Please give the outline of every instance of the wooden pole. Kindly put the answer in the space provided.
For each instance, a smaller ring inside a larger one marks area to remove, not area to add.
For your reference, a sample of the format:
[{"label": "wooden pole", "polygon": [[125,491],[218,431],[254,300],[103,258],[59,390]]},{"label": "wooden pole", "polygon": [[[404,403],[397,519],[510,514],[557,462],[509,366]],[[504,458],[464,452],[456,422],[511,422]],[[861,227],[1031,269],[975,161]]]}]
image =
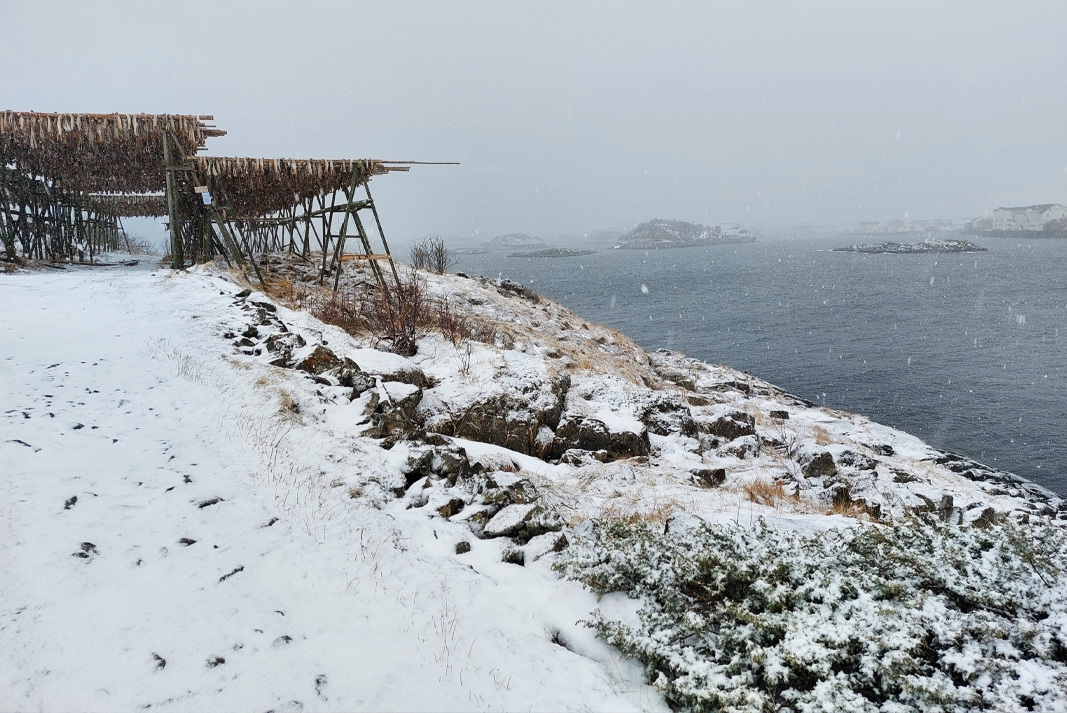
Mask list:
[{"label": "wooden pole", "polygon": [[353,167],[352,175],[349,187],[344,193],[346,200],[346,208],[343,219],[333,260],[333,264],[335,271],[334,290],[336,291],[338,287],[341,270],[341,258],[347,237],[347,228],[350,215],[354,216],[358,226],[358,215],[351,208],[352,197],[358,184],[358,171]]},{"label": "wooden pole", "polygon": [[164,132],[163,137],[164,160],[166,181],[166,191],[168,206],[169,229],[171,236],[171,254],[172,260],[171,265],[172,269],[183,269],[184,261],[180,231],[178,224],[176,200],[176,184],[172,162],[171,150],[169,145],[167,132]]},{"label": "wooden pole", "polygon": [[248,252],[248,258],[250,261],[258,279],[264,289],[266,289],[266,285],[254,255],[252,251],[252,247],[244,234],[241,234],[243,244],[244,244]]},{"label": "wooden pole", "polygon": [[121,221],[121,218],[116,217],[117,227],[124,239],[127,247],[128,253],[132,256],[133,254],[131,245],[130,245],[128,233],[125,230],[124,226]]},{"label": "wooden pole", "polygon": [[364,186],[369,203],[382,241],[384,250],[387,255],[390,255],[389,262],[396,283],[399,288],[400,282],[397,270],[387,243],[373,199],[369,190],[369,176],[364,182]]}]

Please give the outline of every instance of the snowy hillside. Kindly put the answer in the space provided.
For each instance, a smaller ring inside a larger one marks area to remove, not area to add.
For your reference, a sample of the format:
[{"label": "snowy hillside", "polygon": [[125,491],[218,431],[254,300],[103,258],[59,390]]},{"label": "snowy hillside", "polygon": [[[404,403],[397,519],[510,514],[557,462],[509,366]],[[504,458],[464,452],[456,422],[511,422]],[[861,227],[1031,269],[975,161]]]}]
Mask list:
[{"label": "snowy hillside", "polygon": [[[1027,527],[1067,521],[1067,501],[1031,483],[947,452],[857,415],[819,408],[752,376],[669,352],[647,353],[625,336],[592,323],[512,282],[455,275],[424,275],[426,299],[450,318],[417,333],[412,356],[391,353],[381,335],[344,331],[315,317],[340,308],[313,284],[314,267],[299,260],[275,258],[263,263],[272,297],[212,265],[177,273],[138,266],[1,276],[0,462],[3,466],[0,604],[0,703],[3,709],[470,710],[668,710],[663,681],[648,686],[643,656],[616,637],[609,647],[586,622],[603,617],[632,622],[647,590],[591,586],[586,570],[600,555],[591,552],[610,523],[652,523],[655,530],[689,532],[706,524],[745,529],[765,523],[789,538],[910,520],[964,529]],[[1055,572],[1047,622],[1051,663],[1035,663],[1017,695],[1054,711],[1065,679],[1054,643],[1067,640],[1061,575]],[[351,269],[341,287],[356,291],[367,276]]]}]

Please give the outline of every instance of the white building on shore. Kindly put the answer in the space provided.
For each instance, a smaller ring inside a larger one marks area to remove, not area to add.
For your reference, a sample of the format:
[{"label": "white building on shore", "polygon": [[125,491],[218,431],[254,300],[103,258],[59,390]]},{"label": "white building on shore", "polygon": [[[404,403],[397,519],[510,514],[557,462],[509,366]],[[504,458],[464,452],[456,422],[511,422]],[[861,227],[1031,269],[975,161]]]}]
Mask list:
[{"label": "white building on shore", "polygon": [[996,231],[1013,232],[1042,231],[1045,225],[1051,221],[1060,219],[1067,218],[1067,206],[1059,204],[1041,204],[1022,207],[1001,207],[993,211],[990,217],[974,221],[975,228],[981,231]]},{"label": "white building on shore", "polygon": [[733,239],[749,240],[753,238],[753,234],[752,229],[748,226],[740,224],[721,224],[715,226],[715,232],[719,234],[720,238]]}]

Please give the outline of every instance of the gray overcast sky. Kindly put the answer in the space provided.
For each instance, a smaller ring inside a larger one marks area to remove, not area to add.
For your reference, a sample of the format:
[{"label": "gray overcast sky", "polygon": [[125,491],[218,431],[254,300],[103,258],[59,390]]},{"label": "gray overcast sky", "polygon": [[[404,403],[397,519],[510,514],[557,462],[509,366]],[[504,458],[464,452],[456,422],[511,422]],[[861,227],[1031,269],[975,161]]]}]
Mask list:
[{"label": "gray overcast sky", "polygon": [[895,218],[970,217],[1000,205],[1067,201],[1067,2],[733,2],[729,3],[279,2],[0,2],[0,109],[52,111],[212,113],[229,135],[209,142],[210,154],[228,155],[457,160],[459,167],[420,167],[373,182],[387,231],[400,240],[431,234],[492,236],[516,230],[549,237],[663,217],[708,222],[740,221],[773,226]]}]

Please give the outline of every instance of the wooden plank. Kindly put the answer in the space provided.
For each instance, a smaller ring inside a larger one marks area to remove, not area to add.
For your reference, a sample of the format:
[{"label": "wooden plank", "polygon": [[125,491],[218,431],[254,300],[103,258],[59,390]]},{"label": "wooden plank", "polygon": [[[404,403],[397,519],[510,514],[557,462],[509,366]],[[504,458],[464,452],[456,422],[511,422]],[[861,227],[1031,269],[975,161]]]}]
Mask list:
[{"label": "wooden plank", "polygon": [[306,215],[309,217],[314,217],[328,213],[352,210],[359,210],[364,208],[371,207],[370,201],[353,201],[348,203],[334,205],[330,207],[316,210]]},{"label": "wooden plank", "polygon": [[350,261],[390,260],[391,256],[387,254],[372,254],[368,255],[364,254],[343,254],[340,259],[345,262]]}]

